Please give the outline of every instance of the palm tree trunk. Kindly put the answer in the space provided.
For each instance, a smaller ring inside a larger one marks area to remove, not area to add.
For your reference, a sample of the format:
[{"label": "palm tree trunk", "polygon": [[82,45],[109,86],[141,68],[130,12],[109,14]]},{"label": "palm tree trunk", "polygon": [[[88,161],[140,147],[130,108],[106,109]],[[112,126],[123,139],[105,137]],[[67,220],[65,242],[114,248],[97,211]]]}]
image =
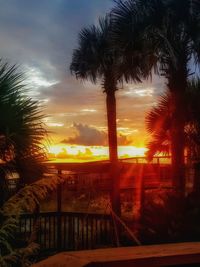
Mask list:
[{"label": "palm tree trunk", "polygon": [[185,192],[185,168],[184,155],[185,139],[184,134],[185,118],[184,114],[185,108],[184,93],[186,90],[187,84],[187,80],[185,79],[186,75],[177,74],[174,80],[172,80],[176,82],[168,89],[171,89],[173,102],[172,107],[172,124],[171,139],[172,169],[172,179],[175,190],[183,196]]},{"label": "palm tree trunk", "polygon": [[108,134],[109,152],[109,156],[111,165],[110,168],[111,172],[110,173],[112,181],[112,187],[111,198],[112,208],[116,215],[120,217],[121,215],[120,191],[120,179],[118,162],[117,143],[117,135],[116,114],[116,100],[115,95],[116,87],[112,90],[106,91],[106,98],[107,114]]},{"label": "palm tree trunk", "polygon": [[172,157],[172,178],[173,184],[176,190],[180,192],[182,194],[184,194],[185,188],[185,179],[184,160],[184,124],[182,118],[178,117],[178,119],[175,118],[173,121],[172,130],[172,145],[171,149]]}]

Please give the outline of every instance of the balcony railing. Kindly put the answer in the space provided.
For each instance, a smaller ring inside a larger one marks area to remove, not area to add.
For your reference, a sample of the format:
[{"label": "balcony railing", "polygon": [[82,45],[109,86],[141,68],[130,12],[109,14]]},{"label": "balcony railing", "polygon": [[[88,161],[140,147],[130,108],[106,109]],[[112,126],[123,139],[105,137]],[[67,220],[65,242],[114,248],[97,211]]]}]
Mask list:
[{"label": "balcony railing", "polygon": [[[28,214],[24,214],[21,216],[19,229],[21,240],[28,240],[32,237],[39,244],[42,251],[79,250],[98,248],[108,246],[112,247],[114,243],[113,234],[113,224],[111,218],[108,214],[100,214],[69,212],[46,212],[48,213]],[[33,233],[35,236],[33,237]]]}]

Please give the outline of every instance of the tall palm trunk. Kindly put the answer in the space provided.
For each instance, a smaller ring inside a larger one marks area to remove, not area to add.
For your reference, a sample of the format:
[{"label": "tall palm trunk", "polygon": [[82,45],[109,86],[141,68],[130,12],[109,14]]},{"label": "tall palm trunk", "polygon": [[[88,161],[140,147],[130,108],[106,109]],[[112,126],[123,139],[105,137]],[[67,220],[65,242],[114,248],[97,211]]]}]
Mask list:
[{"label": "tall palm trunk", "polygon": [[173,184],[176,190],[177,190],[182,194],[184,194],[185,186],[185,180],[184,159],[184,145],[185,147],[184,140],[184,122],[183,113],[182,115],[177,106],[176,109],[174,113],[174,117],[172,121],[172,133],[171,131],[172,137],[172,143],[171,147],[172,159],[172,176]]},{"label": "tall palm trunk", "polygon": [[172,110],[172,121],[171,140],[172,146],[171,144],[172,162],[172,176],[173,184],[176,190],[182,195],[184,194],[185,190],[185,172],[184,151],[185,143],[184,132],[185,118],[184,114],[185,108],[184,94],[186,90],[187,86],[187,68],[182,67],[180,71],[176,72],[176,75],[174,75],[173,79],[169,81],[169,88],[172,94],[173,103]]},{"label": "tall palm trunk", "polygon": [[110,172],[112,183],[111,201],[113,210],[117,216],[121,216],[121,212],[120,193],[120,179],[118,162],[117,143],[117,135],[116,114],[116,99],[115,94],[116,88],[116,84],[111,85],[111,80],[109,80],[109,88],[108,88],[105,83],[106,101],[107,115],[108,133],[109,153],[109,157],[111,165],[110,168]]},{"label": "tall palm trunk", "polygon": [[117,135],[116,115],[116,101],[115,92],[112,91],[112,92],[107,93],[106,100],[107,115],[108,133],[109,150],[109,154],[110,162],[115,164],[118,162]]}]

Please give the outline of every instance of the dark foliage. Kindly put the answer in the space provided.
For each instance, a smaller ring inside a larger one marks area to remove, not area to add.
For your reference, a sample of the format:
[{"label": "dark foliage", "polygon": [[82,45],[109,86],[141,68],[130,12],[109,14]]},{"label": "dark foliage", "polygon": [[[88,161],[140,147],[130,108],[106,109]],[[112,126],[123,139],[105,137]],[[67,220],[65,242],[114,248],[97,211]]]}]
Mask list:
[{"label": "dark foliage", "polygon": [[25,79],[23,74],[19,72],[17,66],[11,66],[7,63],[0,62],[0,111],[1,115],[0,120],[0,158],[3,164],[1,164],[1,182],[6,176],[8,172],[18,172],[20,176],[21,185],[32,182],[40,177],[45,169],[43,163],[46,159],[46,153],[43,141],[47,136],[44,124],[42,122],[43,116],[41,112],[41,108],[39,102],[32,99],[26,96],[27,88],[28,88],[25,84]]},{"label": "dark foliage", "polygon": [[200,241],[200,199],[198,194],[192,193],[185,197],[181,199],[174,191],[168,192],[161,191],[156,193],[150,193],[146,198],[142,214],[141,225],[141,240],[143,244],[165,243],[176,242],[196,241]]},{"label": "dark foliage", "polygon": [[[149,150],[147,153],[148,158],[151,160],[154,155],[160,153],[169,154],[171,149],[171,144],[172,140],[171,136],[172,126],[172,117],[173,111],[172,100],[172,96],[169,92],[160,97],[159,102],[148,113],[146,117],[146,126],[148,131],[152,136],[152,141],[148,145]],[[185,137],[185,147],[188,151],[188,155],[191,160],[196,160],[200,158],[200,109],[199,105],[200,99],[200,82],[199,77],[195,79],[191,80],[188,84],[186,92],[183,94],[185,105],[182,111],[185,119],[184,133]]]}]

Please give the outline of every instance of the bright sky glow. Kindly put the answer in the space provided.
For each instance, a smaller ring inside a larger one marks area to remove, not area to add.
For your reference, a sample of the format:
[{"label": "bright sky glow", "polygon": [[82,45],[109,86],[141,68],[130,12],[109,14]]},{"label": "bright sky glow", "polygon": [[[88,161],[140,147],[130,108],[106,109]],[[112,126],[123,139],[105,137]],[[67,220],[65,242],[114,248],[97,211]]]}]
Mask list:
[{"label": "bright sky glow", "polygon": [[47,122],[46,125],[50,127],[62,127],[65,125],[63,123],[51,122]]},{"label": "bright sky glow", "polygon": [[54,80],[47,80],[47,79],[43,74],[40,69],[39,69],[32,67],[27,66],[25,67],[26,71],[27,80],[26,80],[29,85],[35,89],[38,88],[44,87],[48,87],[54,85],[58,83],[58,81]]},{"label": "bright sky glow", "polygon": [[125,95],[127,95],[131,97],[132,95],[132,97],[136,96],[143,97],[152,97],[154,93],[155,88],[151,87],[146,87],[148,88],[142,87],[128,87],[130,88],[126,91],[122,93]]},{"label": "bright sky glow", "polygon": [[[108,159],[108,154],[109,152],[108,147],[100,146],[86,146],[70,145],[56,144],[58,145],[53,145],[49,147],[49,151],[50,155],[49,154],[50,159],[55,160],[72,162],[75,161],[86,161],[103,160]],[[141,157],[143,157],[144,156],[147,149],[142,147],[128,146],[119,146],[118,148],[118,152],[119,158]]]},{"label": "bright sky glow", "polygon": [[85,112],[93,112],[91,113],[96,112],[98,111],[94,109],[93,109],[83,109],[80,111]]}]

